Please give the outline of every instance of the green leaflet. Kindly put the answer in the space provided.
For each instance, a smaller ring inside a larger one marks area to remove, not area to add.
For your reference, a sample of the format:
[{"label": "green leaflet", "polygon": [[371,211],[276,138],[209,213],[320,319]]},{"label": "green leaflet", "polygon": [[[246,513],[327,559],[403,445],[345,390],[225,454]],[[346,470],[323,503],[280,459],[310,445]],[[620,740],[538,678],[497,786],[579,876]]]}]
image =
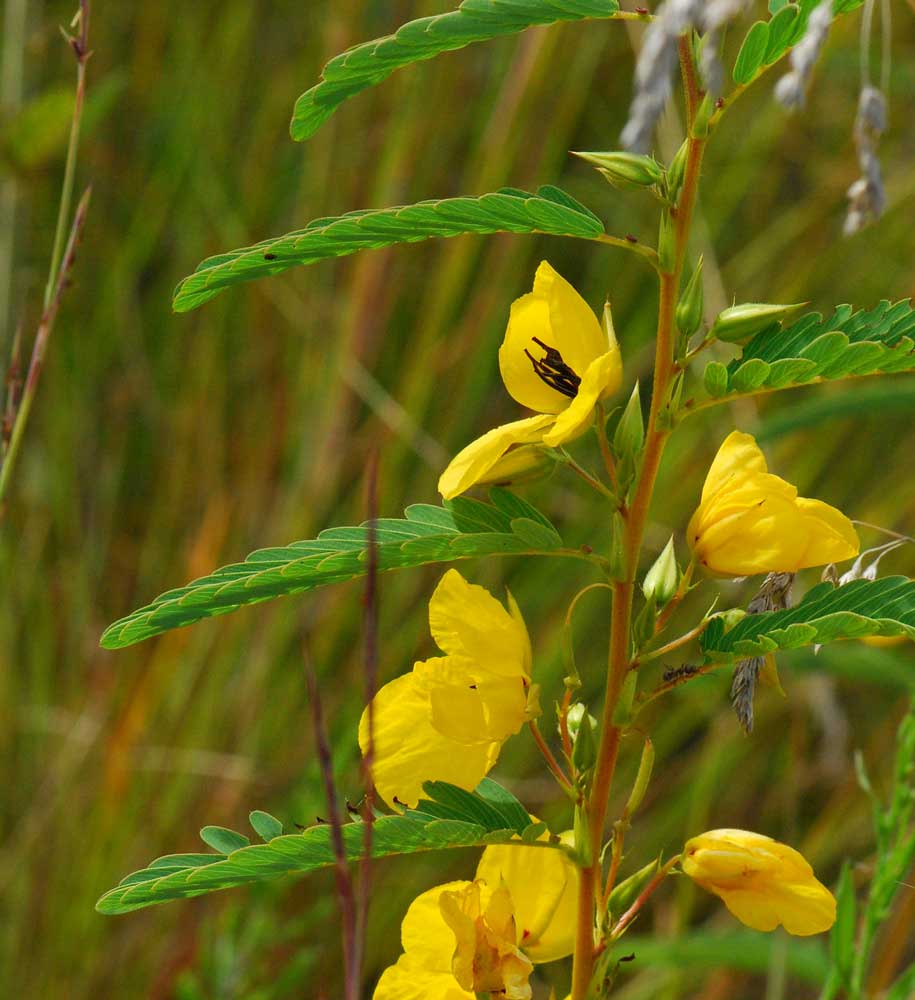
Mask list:
[{"label": "green leaflet", "polygon": [[788,649],[852,638],[905,635],[915,640],[915,581],[897,576],[874,581],[857,580],[839,588],[825,582],[815,586],[797,606],[787,610],[746,616],[727,632],[722,618],[714,618],[702,636],[701,647],[709,660],[722,661],[761,655],[781,649]]},{"label": "green leaflet", "polygon": [[[335,862],[330,825],[322,824],[295,834],[275,834],[266,843],[249,846],[244,835],[214,827],[205,827],[205,842],[212,846],[213,830],[226,841],[227,853],[170,855],[153,860],[148,867],[129,875],[99,899],[95,909],[104,914],[120,914],[176,899],[185,898],[294,873],[302,874],[332,866]],[[374,821],[372,835],[372,857],[377,858],[406,853],[511,842],[522,836],[533,825],[525,809],[512,794],[487,777],[472,794],[445,782],[428,782],[423,786],[429,798],[403,814],[382,816]],[[345,824],[342,829],[347,858],[352,862],[364,856],[364,824],[358,821]],[[282,829],[279,821],[265,813],[256,813],[259,825]],[[558,848],[558,837],[536,842],[544,848]],[[534,843],[529,835],[522,842]]]},{"label": "green leaflet", "polygon": [[[183,587],[166,592],[151,603],[109,626],[101,638],[102,647],[112,649],[125,647],[166,631],[268,599],[299,593],[362,576],[367,572],[368,526],[325,529],[315,540],[295,542],[287,546],[254,551],[244,562],[226,566]],[[491,505],[461,496],[441,507],[415,504],[406,509],[404,519],[378,518],[375,536],[379,569],[384,571],[483,556],[521,554],[559,555],[593,559],[577,549],[564,548],[562,539],[550,521],[529,503],[505,490],[495,489],[490,493]]]},{"label": "green leaflet", "polygon": [[[741,85],[748,85],[762,71],[781,59],[803,36],[809,16],[820,0],[800,0],[796,3],[785,0],[770,0],[769,7],[771,16],[768,22],[759,21],[753,24],[746,35],[733,70],[734,81]],[[863,5],[864,0],[834,0],[834,11],[836,16],[852,12]]]},{"label": "green leaflet", "polygon": [[716,398],[726,398],[730,394],[778,389],[809,383],[864,375],[915,370],[915,312],[907,300],[892,304],[884,300],[873,310],[854,312],[850,305],[838,306],[832,318],[824,319],[820,313],[807,314],[783,329],[777,323],[757,334],[744,348],[742,355],[727,366],[725,383],[723,366],[715,361],[705,368],[704,381],[710,394]]},{"label": "green leaflet", "polygon": [[592,239],[604,235],[604,226],[598,217],[562,190],[547,184],[534,194],[509,187],[477,197],[457,197],[377,210],[362,210],[310,222],[304,229],[206,259],[176,287],[172,306],[178,313],[193,310],[229,286],[281,273],[292,267],[306,265],[324,259],[349,255],[364,250],[439,237],[502,232],[536,233]]},{"label": "green leaflet", "polygon": [[332,59],[324,68],[321,82],[297,99],[290,128],[292,138],[300,142],[312,135],[346,99],[384,80],[399,68],[473,43],[519,32],[533,26],[591,18],[614,18],[619,12],[619,0],[464,0],[457,10],[409,22],[390,35],[358,45]]}]

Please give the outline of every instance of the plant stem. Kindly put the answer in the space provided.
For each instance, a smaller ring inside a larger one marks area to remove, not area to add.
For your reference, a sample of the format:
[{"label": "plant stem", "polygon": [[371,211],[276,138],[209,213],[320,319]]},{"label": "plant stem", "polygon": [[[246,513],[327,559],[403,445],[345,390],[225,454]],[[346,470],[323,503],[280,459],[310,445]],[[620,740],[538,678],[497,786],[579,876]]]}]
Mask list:
[{"label": "plant stem", "polygon": [[44,309],[36,334],[32,354],[21,401],[13,424],[8,446],[0,470],[0,517],[23,435],[28,419],[41,373],[47,345],[67,282],[75,260],[76,251],[85,221],[92,189],[87,189],[78,205],[50,301]]},{"label": "plant stem", "polygon": [[[659,426],[659,417],[664,407],[674,369],[674,316],[704,154],[705,138],[692,135],[693,116],[700,99],[689,41],[681,37],[680,54],[686,95],[689,129],[687,159],[679,202],[673,213],[674,248],[671,269],[659,272],[660,290],[652,398],[641,465],[633,499],[625,523],[625,579],[614,584],[607,680],[597,764],[589,801],[589,827],[591,842],[588,856],[595,860],[580,873],[578,924],[574,957],[571,1000],[586,1000],[593,968],[594,891],[600,880],[600,857],[611,786],[622,730],[613,722],[630,660],[629,641],[634,590],[639,557],[658,470],[669,431]],[[608,884],[605,894],[614,888]]]},{"label": "plant stem", "polygon": [[551,772],[565,791],[571,791],[572,785],[555,756],[550,749],[542,735],[535,720],[531,720],[527,725],[539,750]]},{"label": "plant stem", "polygon": [[67,39],[77,58],[77,80],[68,147],[49,270],[43,298],[42,314],[36,333],[28,372],[22,398],[11,429],[8,447],[4,450],[0,472],[0,518],[3,512],[6,495],[43,366],[46,349],[75,258],[76,248],[82,232],[89,203],[90,188],[84,193],[71,222],[70,218],[86,84],[86,66],[89,58],[88,39],[90,10],[88,0],[81,0],[78,17],[78,34]]},{"label": "plant stem", "polygon": [[681,647],[700,635],[708,625],[708,619],[703,619],[699,624],[689,631],[676,639],[657,649],[646,653],[639,656],[637,662],[639,664],[651,661],[659,658]]}]

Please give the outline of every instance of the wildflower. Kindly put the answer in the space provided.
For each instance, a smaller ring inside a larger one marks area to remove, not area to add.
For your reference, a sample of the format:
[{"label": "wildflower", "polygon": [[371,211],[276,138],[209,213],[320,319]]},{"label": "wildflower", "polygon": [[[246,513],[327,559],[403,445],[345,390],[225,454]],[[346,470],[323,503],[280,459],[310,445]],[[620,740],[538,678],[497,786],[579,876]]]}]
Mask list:
[{"label": "wildflower", "polygon": [[374,1000],[414,1000],[435,997],[445,1000],[473,1000],[475,993],[490,993],[511,1000],[528,1000],[531,996],[529,980],[533,965],[563,958],[573,952],[577,901],[577,870],[564,853],[553,849],[525,846],[503,845],[485,848],[473,882],[453,882],[422,893],[410,906],[402,924],[403,956],[383,973],[374,994]]},{"label": "wildflower", "polygon": [[[524,621],[512,595],[508,595],[509,611],[484,588],[467,582],[454,568],[445,574],[430,600],[429,615],[432,636],[445,655],[416,663],[412,671],[383,686],[373,701],[373,779],[381,797],[390,804],[416,805],[426,780],[443,780],[472,791],[496,762],[503,743],[539,712],[536,687],[530,684],[531,646]],[[369,722],[367,709],[359,724],[359,740],[363,753],[368,752]]]},{"label": "wildflower", "polygon": [[470,444],[454,458],[439,480],[439,490],[446,499],[455,497],[477,483],[491,480],[500,464],[511,457],[510,448],[538,444],[553,449],[582,434],[591,423],[596,405],[619,388],[622,378],[620,352],[610,321],[603,326],[579,293],[544,260],[537,269],[533,290],[513,303],[505,337],[499,352],[500,371],[508,392],[521,405],[536,411],[537,415],[497,427]]},{"label": "wildflower", "polygon": [[859,541],[851,521],[837,509],[821,501],[799,497],[794,486],[768,472],[765,458],[752,436],[735,431],[723,442],[709,471],[702,492],[701,501],[688,526],[688,540],[696,559],[712,573],[724,576],[748,576],[763,573],[788,573],[854,557],[859,552]]},{"label": "wildflower", "polygon": [[721,898],[731,913],[744,924],[756,930],[772,931],[780,924],[792,935],[805,936],[825,932],[836,920],[836,902],[831,892],[817,880],[810,865],[799,852],[764,835],[741,830],[722,829],[707,832],[689,840],[685,846],[681,865],[684,872],[703,888]]},{"label": "wildflower", "polygon": [[806,90],[814,67],[827,38],[833,19],[833,0],[822,0],[810,14],[805,33],[799,43],[792,49],[790,57],[790,71],[781,77],[775,88],[775,97],[786,109],[797,109],[805,106]]}]

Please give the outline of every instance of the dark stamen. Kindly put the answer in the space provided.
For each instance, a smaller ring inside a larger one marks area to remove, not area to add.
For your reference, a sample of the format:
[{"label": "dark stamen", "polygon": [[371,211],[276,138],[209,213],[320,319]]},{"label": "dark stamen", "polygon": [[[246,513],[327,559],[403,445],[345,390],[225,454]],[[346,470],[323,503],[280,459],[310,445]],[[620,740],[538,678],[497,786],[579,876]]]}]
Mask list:
[{"label": "dark stamen", "polygon": [[537,338],[531,339],[544,350],[545,356],[538,360],[525,348],[525,353],[531,361],[534,371],[547,385],[569,398],[574,398],[577,394],[581,383],[581,379],[574,370],[565,363],[560,352]]}]

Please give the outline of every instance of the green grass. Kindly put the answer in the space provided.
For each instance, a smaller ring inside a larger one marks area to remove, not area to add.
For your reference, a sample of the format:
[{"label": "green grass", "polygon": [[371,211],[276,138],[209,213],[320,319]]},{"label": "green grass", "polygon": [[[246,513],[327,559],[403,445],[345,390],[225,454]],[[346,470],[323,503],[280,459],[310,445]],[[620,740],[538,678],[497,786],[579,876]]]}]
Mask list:
[{"label": "green grass", "polygon": [[[555,181],[598,213],[613,231],[651,239],[655,212],[649,198],[619,194],[566,150],[611,148],[626,116],[632,63],[626,25],[571,25],[496,41],[407,69],[350,101],[305,145],[288,140],[292,103],[338,50],[450,5],[440,2],[230,0],[96,5],[89,91],[111,90],[84,137],[78,178],[95,184],[85,242],[53,342],[0,539],[0,756],[6,781],[0,807],[0,969],[17,996],[278,1000],[341,994],[332,879],[325,874],[109,919],[92,909],[101,892],[157,854],[194,850],[200,826],[243,827],[249,808],[263,808],[291,824],[323,812],[299,652],[304,627],[323,686],[342,789],[357,795],[355,730],[360,668],[358,582],[242,611],[115,654],[97,647],[103,627],[162,592],[262,546],[283,544],[364,517],[363,473],[370,450],[380,448],[381,513],[395,516],[410,502],[436,502],[435,484],[446,457],[493,423],[521,415],[500,385],[495,357],[511,299],[527,290],[536,263],[545,255],[597,305],[610,293],[629,378],[646,375],[654,290],[645,268],[616,251],[549,237],[477,236],[374,251],[231,290],[189,316],[170,313],[172,287],[207,255],[288,231],[318,215]],[[872,848],[867,803],[853,782],[849,750],[862,747],[878,780],[915,675],[912,651],[848,645],[783,657],[785,700],[763,694],[754,738],[743,738],[727,706],[725,676],[707,677],[655,706],[658,766],[626,863],[634,868],[705,826],[752,826],[802,847],[828,882],[845,856],[866,861]],[[855,176],[850,137],[857,83],[855,16],[836,30],[806,115],[786,120],[761,82],[710,146],[701,211],[716,253],[703,250],[721,299],[870,305],[911,295],[913,185],[898,95],[883,153],[893,208],[881,225],[847,242],[840,239],[845,189]],[[667,456],[648,540],[654,552],[686,521],[714,447],[733,425],[762,434],[779,473],[859,518],[913,532],[912,391],[898,378],[797,390],[758,403],[743,401],[688,421]],[[706,945],[699,961],[652,965],[648,955],[626,967],[622,996],[758,998],[816,995],[800,978],[778,993],[781,974],[803,962],[775,949],[733,971],[715,969]],[[571,594],[591,577],[586,565],[497,561],[463,566],[476,582],[511,586],[531,625],[546,707],[561,688],[561,622]],[[63,161],[59,151],[15,174],[21,200],[12,275],[31,326],[49,249]],[[397,955],[399,921],[412,895],[435,882],[471,873],[474,853],[379,863],[367,961],[372,976]],[[424,607],[438,572],[433,567],[382,578],[382,675],[387,680],[431,652]],[[28,33],[27,92],[34,97],[70,84],[72,62],[57,33],[73,3],[49,2]],[[660,935],[736,929],[726,914],[683,882],[662,891],[653,912]],[[564,479],[525,493],[579,540],[604,538],[592,503]],[[536,812],[552,797],[525,736],[507,746],[497,773]],[[579,608],[580,665],[596,698],[607,609],[597,594]],[[894,93],[912,93],[912,19],[898,17]],[[913,573],[915,553],[902,551],[884,570]],[[623,780],[635,770],[635,752],[624,759]]]}]

